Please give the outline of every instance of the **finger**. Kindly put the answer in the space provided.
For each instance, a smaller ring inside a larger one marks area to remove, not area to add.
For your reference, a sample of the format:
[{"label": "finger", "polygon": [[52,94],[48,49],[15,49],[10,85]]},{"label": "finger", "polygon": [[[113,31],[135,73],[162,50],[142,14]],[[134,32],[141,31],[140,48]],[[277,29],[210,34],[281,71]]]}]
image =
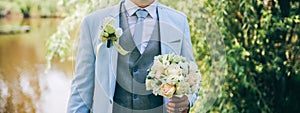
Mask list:
[{"label": "finger", "polygon": [[167,105],[170,110],[175,111],[180,108],[188,109],[187,108],[189,107],[188,104],[176,104],[174,105]]},{"label": "finger", "polygon": [[170,102],[168,102],[167,106],[171,108],[176,108],[176,103]]},{"label": "finger", "polygon": [[187,100],[188,98],[185,94],[184,96],[180,98],[178,97],[174,97],[170,98],[170,101],[173,102],[181,102]]},{"label": "finger", "polygon": [[186,109],[184,110],[188,109],[188,102],[187,104],[183,103],[175,104],[177,103],[171,103],[171,102],[166,105],[168,106],[166,106],[168,111],[171,112],[178,112],[180,108],[182,109]]},{"label": "finger", "polygon": [[179,101],[169,101],[168,104],[172,107],[179,107],[188,106],[189,102],[187,98],[185,100]]},{"label": "finger", "polygon": [[170,98],[171,103],[172,102],[175,102],[180,101],[180,98],[178,97],[174,97]]},{"label": "finger", "polygon": [[173,102],[170,102],[166,105],[172,108],[176,108],[183,107],[186,105],[188,105],[184,103],[186,102],[181,102],[177,103]]},{"label": "finger", "polygon": [[167,110],[167,113],[175,113],[173,111]]},{"label": "finger", "polygon": [[167,110],[167,113],[175,113],[175,112]]},{"label": "finger", "polygon": [[180,108],[187,109],[188,107],[188,102],[186,103],[182,102],[184,103],[175,103],[169,102],[166,107],[168,108],[166,109],[170,112],[178,112]]},{"label": "finger", "polygon": [[189,101],[187,97],[186,99],[178,103],[180,107],[181,106],[188,106],[189,105]]},{"label": "finger", "polygon": [[169,102],[166,107],[168,108],[166,109],[170,112],[167,113],[171,112],[169,113],[174,113],[178,111],[177,109],[179,108],[176,104],[176,103]]},{"label": "finger", "polygon": [[166,104],[170,107],[175,108],[184,107],[188,106],[188,102],[182,101],[184,102],[177,102],[179,103],[172,102],[168,102],[168,104]]},{"label": "finger", "polygon": [[167,108],[167,112],[170,113],[182,113],[184,111],[179,111],[179,108],[175,109],[177,108]]},{"label": "finger", "polygon": [[176,109],[172,107],[167,107],[167,112],[170,113],[175,113],[176,111]]}]

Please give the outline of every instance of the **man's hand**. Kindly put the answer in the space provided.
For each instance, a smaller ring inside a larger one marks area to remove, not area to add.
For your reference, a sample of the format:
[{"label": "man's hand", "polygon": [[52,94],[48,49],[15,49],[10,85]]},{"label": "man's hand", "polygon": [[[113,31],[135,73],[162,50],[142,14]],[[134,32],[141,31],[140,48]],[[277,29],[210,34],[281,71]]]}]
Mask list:
[{"label": "man's hand", "polygon": [[178,97],[174,97],[170,98],[167,104],[167,112],[170,113],[188,113],[189,103],[188,98],[185,94],[184,96],[180,98]]}]

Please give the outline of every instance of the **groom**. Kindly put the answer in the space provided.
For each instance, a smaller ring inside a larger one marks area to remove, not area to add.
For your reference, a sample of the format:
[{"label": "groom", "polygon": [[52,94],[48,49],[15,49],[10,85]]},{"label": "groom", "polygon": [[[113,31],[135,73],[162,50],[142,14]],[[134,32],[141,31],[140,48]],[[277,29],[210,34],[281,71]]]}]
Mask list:
[{"label": "groom", "polygon": [[[196,99],[196,94],[183,96],[182,98],[174,97],[169,99],[154,95],[149,91],[145,91],[145,82],[147,71],[153,63],[154,56],[173,53],[186,57],[190,61],[194,60],[193,56],[188,24],[187,20],[185,15],[177,11],[160,4],[155,0],[123,0],[118,5],[97,11],[87,16],[83,21],[81,28],[80,41],[76,63],[74,79],[72,84],[68,107],[68,113],[87,113],[91,112],[100,113],[161,113],[166,111],[170,113],[186,113],[193,105]],[[113,45],[107,46],[107,41],[100,48],[98,52],[96,51],[97,45],[102,42],[99,38],[99,31],[103,24],[103,19],[107,17],[114,17],[116,20],[116,27],[120,27],[124,31],[123,35],[119,38],[118,43],[126,50],[130,52],[126,55],[122,55],[118,53]]]}]

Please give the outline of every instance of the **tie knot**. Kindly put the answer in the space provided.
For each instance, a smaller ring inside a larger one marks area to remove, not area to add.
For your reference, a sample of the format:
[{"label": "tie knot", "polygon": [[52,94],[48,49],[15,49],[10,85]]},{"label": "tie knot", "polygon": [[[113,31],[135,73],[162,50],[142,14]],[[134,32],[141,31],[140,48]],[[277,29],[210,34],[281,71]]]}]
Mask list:
[{"label": "tie knot", "polygon": [[138,9],[136,12],[136,16],[139,18],[146,18],[146,17],[148,14],[148,12],[144,9]]}]

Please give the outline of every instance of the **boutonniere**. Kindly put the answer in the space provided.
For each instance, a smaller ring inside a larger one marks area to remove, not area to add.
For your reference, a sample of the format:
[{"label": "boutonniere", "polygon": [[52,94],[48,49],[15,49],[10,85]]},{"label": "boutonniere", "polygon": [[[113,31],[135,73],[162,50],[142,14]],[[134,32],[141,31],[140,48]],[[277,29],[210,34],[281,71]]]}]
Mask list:
[{"label": "boutonniere", "polygon": [[125,50],[117,43],[117,40],[122,36],[123,32],[121,28],[115,28],[114,25],[115,27],[115,22],[116,20],[112,17],[106,17],[105,19],[104,17],[102,29],[100,30],[100,34],[99,38],[102,40],[100,44],[97,45],[97,54],[98,56],[98,52],[99,48],[103,45],[103,43],[107,42],[107,48],[110,48],[112,44],[120,54],[125,55],[129,52]]}]

